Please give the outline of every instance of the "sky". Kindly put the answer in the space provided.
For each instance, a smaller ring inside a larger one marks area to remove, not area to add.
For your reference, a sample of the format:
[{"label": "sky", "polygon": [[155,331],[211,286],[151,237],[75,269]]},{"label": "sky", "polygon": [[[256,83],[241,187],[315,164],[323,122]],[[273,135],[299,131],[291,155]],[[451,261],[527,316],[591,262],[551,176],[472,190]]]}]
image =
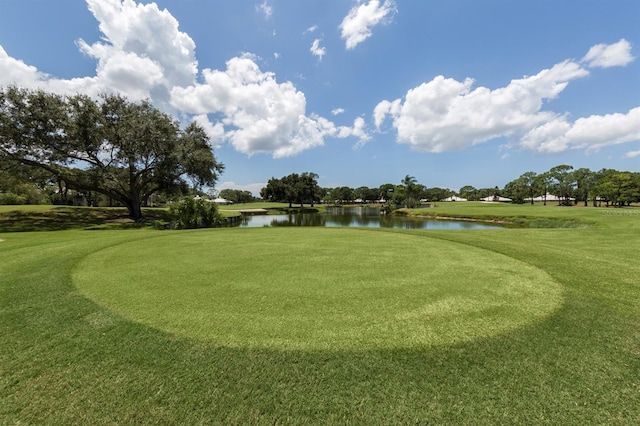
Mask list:
[{"label": "sky", "polygon": [[215,189],[234,188],[258,193],[270,178],[305,172],[316,172],[320,186],[377,187],[386,183],[398,184],[408,174],[427,187],[501,187],[528,170],[540,173],[560,164],[596,169],[640,170],[640,0],[197,0],[0,0],[0,86],[15,85],[65,94],[121,93],[133,101],[147,99],[185,125],[195,120],[207,130],[217,159],[226,167]]}]

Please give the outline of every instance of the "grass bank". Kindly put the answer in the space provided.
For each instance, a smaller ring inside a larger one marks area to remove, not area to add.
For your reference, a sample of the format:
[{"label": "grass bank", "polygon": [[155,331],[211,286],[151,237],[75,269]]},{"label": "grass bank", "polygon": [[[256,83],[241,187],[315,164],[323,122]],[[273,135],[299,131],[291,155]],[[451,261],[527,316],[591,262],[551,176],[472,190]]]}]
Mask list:
[{"label": "grass bank", "polygon": [[636,206],[623,208],[607,207],[585,207],[581,205],[569,207],[559,206],[555,203],[548,202],[546,206],[541,203],[519,205],[515,204],[466,202],[439,202],[435,207],[414,209],[401,209],[396,212],[400,214],[439,219],[449,219],[474,220],[490,222],[507,223],[530,228],[552,228],[609,227],[614,221],[616,226],[632,225],[640,219],[640,207]]}]

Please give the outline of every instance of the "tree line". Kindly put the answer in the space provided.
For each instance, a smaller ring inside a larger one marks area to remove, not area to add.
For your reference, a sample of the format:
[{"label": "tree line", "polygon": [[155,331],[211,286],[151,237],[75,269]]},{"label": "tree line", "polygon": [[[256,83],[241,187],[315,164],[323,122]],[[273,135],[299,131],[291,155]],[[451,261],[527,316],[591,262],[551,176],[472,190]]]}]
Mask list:
[{"label": "tree line", "polygon": [[640,173],[610,169],[592,171],[586,168],[575,169],[569,165],[558,165],[543,173],[526,172],[508,183],[502,188],[477,188],[471,185],[465,185],[457,191],[439,187],[428,187],[418,182],[414,176],[406,175],[399,184],[386,183],[376,187],[361,186],[356,188],[346,186],[334,187],[318,187],[315,173],[292,174],[279,179],[271,178],[266,187],[262,189],[261,195],[264,200],[302,204],[324,203],[335,204],[369,203],[383,203],[394,209],[399,207],[414,208],[426,202],[438,202],[455,195],[471,201],[479,201],[487,197],[500,196],[511,199],[513,203],[533,203],[538,199],[546,205],[549,194],[561,205],[572,205],[580,203],[596,206],[627,206],[633,203],[640,203]]},{"label": "tree line", "polygon": [[398,184],[387,183],[375,188],[363,186],[356,188],[344,186],[332,188],[319,186],[317,181],[318,175],[311,172],[305,172],[301,174],[294,173],[280,178],[272,177],[261,191],[262,200],[277,202],[287,202],[291,208],[295,204],[303,205],[308,204],[312,206],[316,203],[342,204],[361,203],[386,203],[394,207],[399,206],[412,208],[419,206],[422,200],[430,198],[438,200],[449,196],[454,192],[444,188],[430,188],[418,183],[415,177],[408,175]]},{"label": "tree line", "polygon": [[640,172],[620,171],[612,169],[602,169],[598,171],[592,171],[587,168],[574,169],[571,165],[558,165],[543,173],[527,172],[506,184],[501,193],[510,198],[516,203],[533,202],[533,198],[541,196],[546,205],[546,194],[552,194],[556,196],[560,205],[571,205],[581,203],[586,207],[591,200],[592,206],[611,205],[620,207],[640,202]]}]

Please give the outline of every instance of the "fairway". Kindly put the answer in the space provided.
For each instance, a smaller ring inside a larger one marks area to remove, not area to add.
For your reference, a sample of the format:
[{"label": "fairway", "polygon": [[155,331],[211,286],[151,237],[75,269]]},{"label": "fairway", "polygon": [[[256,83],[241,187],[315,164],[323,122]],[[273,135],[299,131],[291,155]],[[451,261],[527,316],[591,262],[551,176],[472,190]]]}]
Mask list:
[{"label": "fairway", "polygon": [[489,336],[534,322],[552,313],[562,302],[562,288],[548,274],[523,262],[489,251],[461,244],[406,234],[347,229],[303,228],[232,230],[173,233],[150,242],[142,240],[112,246],[88,255],[74,267],[73,282],[84,295],[122,316],[169,333],[229,347],[256,347],[286,349],[340,349],[359,350],[415,347],[448,344]]}]

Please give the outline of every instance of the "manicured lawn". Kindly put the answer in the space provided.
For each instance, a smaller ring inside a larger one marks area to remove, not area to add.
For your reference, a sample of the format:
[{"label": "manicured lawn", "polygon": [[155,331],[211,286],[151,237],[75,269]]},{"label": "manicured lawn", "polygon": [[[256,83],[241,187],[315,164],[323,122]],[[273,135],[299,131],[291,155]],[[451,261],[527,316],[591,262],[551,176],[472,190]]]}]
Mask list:
[{"label": "manicured lawn", "polygon": [[[220,205],[219,208],[222,211],[226,211],[230,210],[232,211],[248,209],[287,209],[289,205],[288,203],[262,202],[255,202],[251,203],[244,203],[236,204]],[[305,207],[309,207],[308,203]],[[295,205],[292,207],[300,207]]]},{"label": "manicured lawn", "polygon": [[541,203],[519,205],[507,203],[454,202],[438,202],[434,208],[426,208],[407,210],[410,214],[438,217],[452,217],[499,220],[521,224],[525,226],[539,228],[570,227],[592,226],[596,225],[602,227],[622,227],[627,226],[636,227],[640,221],[640,206],[620,208],[610,207],[585,207],[581,204],[570,207],[559,207],[556,202],[547,202],[546,206]]},{"label": "manicured lawn", "polygon": [[355,350],[420,348],[471,340],[517,328],[550,315],[562,302],[562,287],[541,270],[511,258],[464,245],[407,234],[366,232],[352,229],[299,228],[274,229],[218,230],[211,232],[172,233],[150,242],[143,239],[110,247],[90,254],[74,267],[73,281],[81,293],[127,318],[176,334],[208,342],[216,346],[314,350]]},{"label": "manicured lawn", "polygon": [[[0,233],[0,420],[0,424],[212,423],[225,424],[637,424],[640,420],[640,267],[640,216],[604,214],[596,209],[582,209],[577,215],[594,226],[575,229],[506,229],[495,231],[403,231],[308,228],[228,229],[193,231],[118,230]],[[541,217],[569,218],[578,210],[533,206]],[[519,206],[499,206],[505,216],[523,214]]]}]

